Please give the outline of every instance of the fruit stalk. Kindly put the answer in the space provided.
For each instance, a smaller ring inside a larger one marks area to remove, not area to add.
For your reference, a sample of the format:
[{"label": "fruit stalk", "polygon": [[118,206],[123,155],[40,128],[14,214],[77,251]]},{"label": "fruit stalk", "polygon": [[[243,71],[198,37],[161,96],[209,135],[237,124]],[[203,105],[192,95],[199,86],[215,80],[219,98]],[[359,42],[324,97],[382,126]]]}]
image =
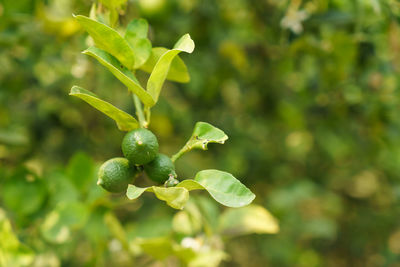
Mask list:
[{"label": "fruit stalk", "polygon": [[185,153],[191,150],[192,149],[188,144],[187,142],[184,147],[171,157],[171,161],[174,162],[179,158]]},{"label": "fruit stalk", "polygon": [[142,106],[140,100],[136,94],[132,94],[134,105],[135,105],[136,113],[138,117],[139,123],[142,128],[147,128],[148,126],[148,121],[146,121]]}]

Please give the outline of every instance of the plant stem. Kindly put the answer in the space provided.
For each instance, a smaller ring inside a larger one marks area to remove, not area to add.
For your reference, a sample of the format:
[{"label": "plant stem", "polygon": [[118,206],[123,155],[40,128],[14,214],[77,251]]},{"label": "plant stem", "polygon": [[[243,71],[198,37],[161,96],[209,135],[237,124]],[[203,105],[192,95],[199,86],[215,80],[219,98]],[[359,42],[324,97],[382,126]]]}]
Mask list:
[{"label": "plant stem", "polygon": [[150,123],[151,113],[151,108],[146,106],[144,107],[144,111],[146,118],[147,125],[151,124]]},{"label": "plant stem", "polygon": [[190,151],[191,149],[191,148],[188,144],[187,142],[184,147],[181,148],[181,150],[179,150],[176,154],[171,157],[172,162],[174,162],[178,159],[185,153]]},{"label": "plant stem", "polygon": [[136,114],[138,117],[140,126],[147,129],[148,123],[145,118],[142,106],[140,101],[138,97],[134,94],[132,94],[133,98],[133,100],[136,110]]}]

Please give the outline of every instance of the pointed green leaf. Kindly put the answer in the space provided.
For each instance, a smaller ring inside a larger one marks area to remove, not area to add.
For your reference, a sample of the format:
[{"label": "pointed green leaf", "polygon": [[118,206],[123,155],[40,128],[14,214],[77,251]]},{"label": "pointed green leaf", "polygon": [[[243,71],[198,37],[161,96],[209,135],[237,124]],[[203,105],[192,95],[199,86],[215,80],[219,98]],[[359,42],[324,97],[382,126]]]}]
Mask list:
[{"label": "pointed green leaf", "polygon": [[[173,81],[182,83],[186,83],[190,81],[190,77],[186,66],[182,59],[178,56],[175,56],[171,63],[166,79]],[[146,72],[151,73],[159,59],[164,53],[168,51],[168,49],[163,47],[157,47],[152,49],[150,56],[146,62],[139,68]]]},{"label": "pointed green leaf", "polygon": [[187,189],[182,187],[176,188],[178,187],[168,187],[170,188],[152,186],[152,187],[141,188],[133,185],[129,185],[126,194],[128,198],[132,200],[136,199],[142,195],[145,191],[152,192],[161,200],[165,201],[170,207],[177,209],[182,209],[185,205],[189,198],[189,193]]},{"label": "pointed green leaf", "polygon": [[220,217],[220,230],[223,234],[230,235],[242,235],[254,233],[261,234],[273,234],[279,232],[279,227],[277,219],[272,216],[264,207],[257,205],[252,204],[248,206],[236,209],[229,209],[225,211]]},{"label": "pointed green leaf", "polygon": [[81,25],[89,34],[93,39],[97,47],[109,53],[118,59],[123,65],[129,69],[132,69],[134,66],[134,62],[135,58],[132,50],[127,41],[116,31],[110,27],[106,25],[82,15],[77,15],[75,17]]},{"label": "pointed green leaf", "polygon": [[129,199],[132,200],[139,198],[145,191],[153,192],[151,191],[151,187],[140,188],[130,184],[131,185],[128,185],[127,193],[126,194]]},{"label": "pointed green leaf", "polygon": [[133,73],[126,68],[121,65],[117,59],[108,53],[98,48],[94,47],[90,47],[81,53],[94,57],[96,59],[104,66],[119,80],[131,91],[136,94],[143,103],[147,106],[153,106],[155,103],[151,95],[143,88],[142,88],[140,84]]},{"label": "pointed green leaf", "polygon": [[229,173],[217,170],[204,170],[197,173],[194,180],[185,180],[180,183],[174,188],[181,187],[185,188],[190,191],[191,190],[203,189],[207,190],[210,195],[218,202],[226,206],[231,207],[240,207],[245,206],[249,204],[254,200],[255,196],[251,191],[238,180],[233,176]]},{"label": "pointed green leaf", "polygon": [[126,32],[124,37],[125,39],[131,47],[134,52],[135,60],[134,68],[136,69],[143,65],[148,59],[151,53],[152,46],[150,41],[147,37],[148,29],[148,22],[144,19],[134,19],[128,24]]},{"label": "pointed green leaf", "polygon": [[166,52],[160,57],[153,70],[148,80],[147,87],[147,91],[152,95],[155,102],[157,102],[160,92],[168,73],[171,64],[174,58],[181,52],[193,53],[194,47],[194,43],[189,34],[185,34],[185,35],[181,37],[175,45],[173,49]]},{"label": "pointed green leaf", "polygon": [[100,99],[96,95],[91,92],[87,90],[77,86],[73,86],[70,91],[70,95],[75,96],[80,98],[92,106],[105,114],[111,118],[114,119],[118,127],[122,131],[129,131],[138,128],[139,124],[136,119],[127,113],[117,108],[111,104]]},{"label": "pointed green leaf", "polygon": [[193,149],[197,149],[208,150],[207,145],[210,143],[216,143],[223,144],[229,137],[221,130],[208,123],[202,122],[197,122],[194,129],[191,137],[182,149],[176,154],[172,158],[172,162],[179,158],[183,154],[192,150]]},{"label": "pointed green leaf", "polygon": [[228,138],[228,136],[221,130],[208,123],[204,122],[197,122],[194,129],[191,137],[189,141],[189,146],[192,148],[207,150],[207,144],[210,143],[215,143],[224,144],[224,143]]}]

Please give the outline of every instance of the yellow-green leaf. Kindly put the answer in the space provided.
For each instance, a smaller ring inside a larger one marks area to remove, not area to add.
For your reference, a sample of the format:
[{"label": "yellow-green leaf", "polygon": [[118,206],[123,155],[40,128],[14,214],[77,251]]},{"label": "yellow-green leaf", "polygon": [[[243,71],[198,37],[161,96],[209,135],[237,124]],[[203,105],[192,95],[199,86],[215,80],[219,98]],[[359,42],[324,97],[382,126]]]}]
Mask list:
[{"label": "yellow-green leaf", "polygon": [[109,53],[118,59],[123,65],[129,69],[133,69],[135,61],[134,53],[128,43],[117,31],[110,27],[104,24],[90,18],[80,15],[74,16],[80,24],[89,34],[93,39],[97,47]]},{"label": "yellow-green leaf", "polygon": [[133,185],[129,185],[126,194],[128,198],[132,200],[136,199],[142,195],[145,191],[152,192],[161,200],[165,201],[170,207],[177,209],[183,209],[189,198],[189,192],[186,188],[180,187],[171,187],[167,188],[163,187],[156,187],[156,186],[141,188]]},{"label": "yellow-green leaf", "polygon": [[[168,80],[177,82],[182,83],[186,83],[190,81],[190,77],[186,66],[182,59],[178,55],[172,60],[166,79]],[[150,73],[152,72],[156,64],[162,55],[168,51],[168,49],[163,47],[156,47],[151,49],[152,50],[150,55],[148,59],[139,69],[144,71]]]},{"label": "yellow-green leaf", "polygon": [[70,91],[70,95],[75,96],[80,98],[98,110],[102,112],[114,120],[121,131],[130,131],[139,127],[138,121],[133,117],[127,113],[117,108],[111,104],[99,98],[91,92],[87,90],[77,86],[73,86]]},{"label": "yellow-green leaf", "polygon": [[151,95],[143,88],[141,86],[134,74],[125,67],[122,66],[117,59],[105,51],[95,47],[90,47],[81,53],[94,57],[96,59],[104,66],[119,80],[131,91],[138,96],[143,103],[148,106],[153,106],[155,103]]},{"label": "yellow-green leaf", "polygon": [[243,235],[255,233],[260,234],[273,234],[279,232],[279,227],[277,219],[272,216],[264,207],[257,205],[252,204],[248,206],[236,209],[228,209],[221,215],[220,220],[220,230],[223,234],[230,235]]},{"label": "yellow-green leaf", "polygon": [[148,25],[147,21],[144,19],[134,19],[128,24],[126,32],[124,37],[128,42],[134,52],[135,59],[135,63],[134,68],[136,69],[143,65],[148,59],[151,53],[152,47],[151,43],[149,39],[147,39]]},{"label": "yellow-green leaf", "polygon": [[156,102],[157,102],[160,92],[168,73],[171,64],[174,58],[181,52],[193,53],[194,47],[194,43],[189,34],[185,34],[185,35],[181,37],[175,45],[173,49],[166,52],[160,57],[153,70],[148,80],[146,89]]}]

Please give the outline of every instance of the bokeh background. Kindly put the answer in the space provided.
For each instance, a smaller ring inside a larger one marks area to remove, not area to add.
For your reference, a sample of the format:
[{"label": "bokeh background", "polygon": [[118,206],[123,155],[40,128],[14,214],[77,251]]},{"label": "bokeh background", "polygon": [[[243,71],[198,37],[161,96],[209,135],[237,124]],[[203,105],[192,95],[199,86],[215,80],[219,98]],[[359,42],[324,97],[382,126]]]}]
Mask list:
[{"label": "bokeh background", "polygon": [[[224,130],[230,137],[225,145],[210,145],[209,151],[193,151],[176,162],[180,178],[190,178],[200,169],[215,168],[231,172],[257,195],[255,203],[268,209],[279,221],[280,233],[272,235],[241,235],[234,238],[219,237],[219,246],[228,256],[221,266],[400,266],[400,78],[400,2],[392,0],[131,0],[121,13],[120,24],[123,28],[133,18],[143,17],[149,21],[152,46],[171,47],[182,34],[189,32],[196,44],[194,54],[182,55],[192,78],[189,84],[165,83],[159,104],[153,109],[151,128],[158,136],[162,152],[172,155],[186,142],[196,121],[206,121]],[[88,15],[92,2],[88,0],[0,0],[0,262],[13,266],[180,266],[178,261],[168,258],[160,263],[154,255],[139,251],[136,257],[127,256],[123,236],[168,237],[196,232],[179,233],[179,226],[173,225],[175,212],[149,194],[133,204],[122,197],[109,196],[95,186],[97,168],[101,162],[121,154],[120,145],[123,135],[112,121],[81,101],[68,96],[71,86],[76,84],[93,91],[126,111],[134,113],[134,107],[126,89],[103,66],[79,52],[87,48],[87,35],[73,19],[71,13]],[[219,205],[206,201],[215,215],[224,210]],[[139,73],[139,80],[148,76]],[[210,255],[205,262],[212,263]]]}]

